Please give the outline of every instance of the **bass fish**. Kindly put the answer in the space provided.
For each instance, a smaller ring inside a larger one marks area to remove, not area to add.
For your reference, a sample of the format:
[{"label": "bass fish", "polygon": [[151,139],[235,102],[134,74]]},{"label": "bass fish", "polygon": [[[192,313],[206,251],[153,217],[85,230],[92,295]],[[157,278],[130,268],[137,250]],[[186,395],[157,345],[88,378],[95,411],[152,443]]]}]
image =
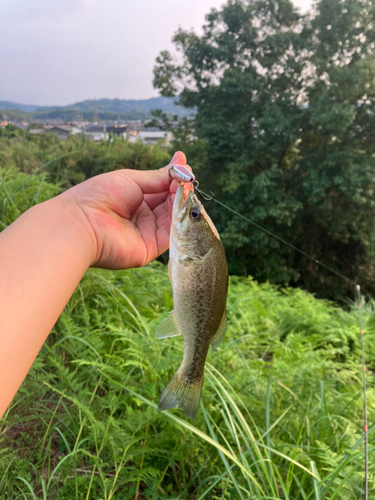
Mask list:
[{"label": "bass fish", "polygon": [[179,186],[173,205],[170,241],[169,277],[172,285],[174,309],[169,315],[156,329],[156,337],[160,339],[182,335],[184,343],[184,353],[181,366],[165,388],[158,403],[158,411],[179,407],[187,417],[194,418],[199,406],[204,376],[204,366],[210,343],[215,350],[223,340],[227,325],[226,308],[226,301],[228,286],[228,271],[224,249],[218,233],[213,223],[195,194],[191,190],[184,201],[183,187]]}]

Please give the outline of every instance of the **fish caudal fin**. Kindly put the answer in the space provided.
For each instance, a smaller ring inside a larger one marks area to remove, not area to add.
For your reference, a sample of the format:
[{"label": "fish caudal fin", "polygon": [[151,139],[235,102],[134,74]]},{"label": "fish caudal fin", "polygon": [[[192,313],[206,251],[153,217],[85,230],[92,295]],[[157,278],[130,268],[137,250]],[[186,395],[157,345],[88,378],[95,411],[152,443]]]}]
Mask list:
[{"label": "fish caudal fin", "polygon": [[176,407],[178,407],[184,412],[187,417],[194,419],[198,410],[203,382],[203,378],[198,382],[194,384],[190,384],[180,379],[179,372],[178,370],[165,388],[158,403],[157,411],[162,411]]}]

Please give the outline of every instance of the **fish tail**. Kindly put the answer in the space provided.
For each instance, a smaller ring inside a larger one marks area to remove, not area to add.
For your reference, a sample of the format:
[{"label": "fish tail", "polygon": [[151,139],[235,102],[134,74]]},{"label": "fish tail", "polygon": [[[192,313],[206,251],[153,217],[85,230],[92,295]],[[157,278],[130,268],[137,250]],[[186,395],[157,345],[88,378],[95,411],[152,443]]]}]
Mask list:
[{"label": "fish tail", "polygon": [[161,396],[157,406],[158,411],[162,411],[176,407],[179,407],[185,414],[189,418],[194,419],[198,410],[203,382],[203,376],[197,383],[189,383],[181,379],[180,374],[180,370],[178,370],[166,386]]}]

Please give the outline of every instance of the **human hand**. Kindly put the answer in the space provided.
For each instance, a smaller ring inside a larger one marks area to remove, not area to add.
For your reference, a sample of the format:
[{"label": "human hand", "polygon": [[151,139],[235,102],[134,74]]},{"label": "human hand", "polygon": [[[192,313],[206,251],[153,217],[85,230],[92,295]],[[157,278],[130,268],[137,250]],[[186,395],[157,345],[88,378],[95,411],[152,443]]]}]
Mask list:
[{"label": "human hand", "polygon": [[[120,269],[143,266],[154,259],[168,248],[171,219],[171,210],[172,206],[169,201],[170,195],[176,192],[178,186],[176,181],[172,181],[168,174],[168,169],[171,164],[176,163],[186,166],[186,156],[181,152],[176,152],[169,165],[159,170],[149,171],[119,170],[97,176],[82,183],[67,191],[55,199],[63,203],[78,219],[90,236],[93,246],[93,256],[92,266],[110,269]],[[185,189],[189,189],[188,184]]]},{"label": "human hand", "polygon": [[[92,178],[52,199],[32,207],[0,233],[0,315],[1,319],[0,344],[0,419],[21,384],[44,341],[89,266],[117,269],[142,266],[148,263],[168,248],[172,206],[169,202],[170,194],[176,191],[177,183],[168,176],[168,166],[156,171],[119,170]],[[171,162],[186,165],[185,154],[177,152]],[[189,184],[184,188],[189,191]]]}]

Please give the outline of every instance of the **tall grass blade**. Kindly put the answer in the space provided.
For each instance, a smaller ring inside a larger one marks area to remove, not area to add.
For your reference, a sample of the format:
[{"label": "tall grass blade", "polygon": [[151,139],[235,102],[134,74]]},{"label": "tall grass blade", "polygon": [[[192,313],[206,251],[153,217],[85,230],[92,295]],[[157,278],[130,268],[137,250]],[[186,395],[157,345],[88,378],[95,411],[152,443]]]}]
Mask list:
[{"label": "tall grass blade", "polygon": [[315,500],[320,500],[320,496],[318,484],[317,479],[317,473],[315,463],[316,462],[312,461],[310,462],[311,466],[311,468],[314,478],[313,476],[313,481],[315,496]]}]

